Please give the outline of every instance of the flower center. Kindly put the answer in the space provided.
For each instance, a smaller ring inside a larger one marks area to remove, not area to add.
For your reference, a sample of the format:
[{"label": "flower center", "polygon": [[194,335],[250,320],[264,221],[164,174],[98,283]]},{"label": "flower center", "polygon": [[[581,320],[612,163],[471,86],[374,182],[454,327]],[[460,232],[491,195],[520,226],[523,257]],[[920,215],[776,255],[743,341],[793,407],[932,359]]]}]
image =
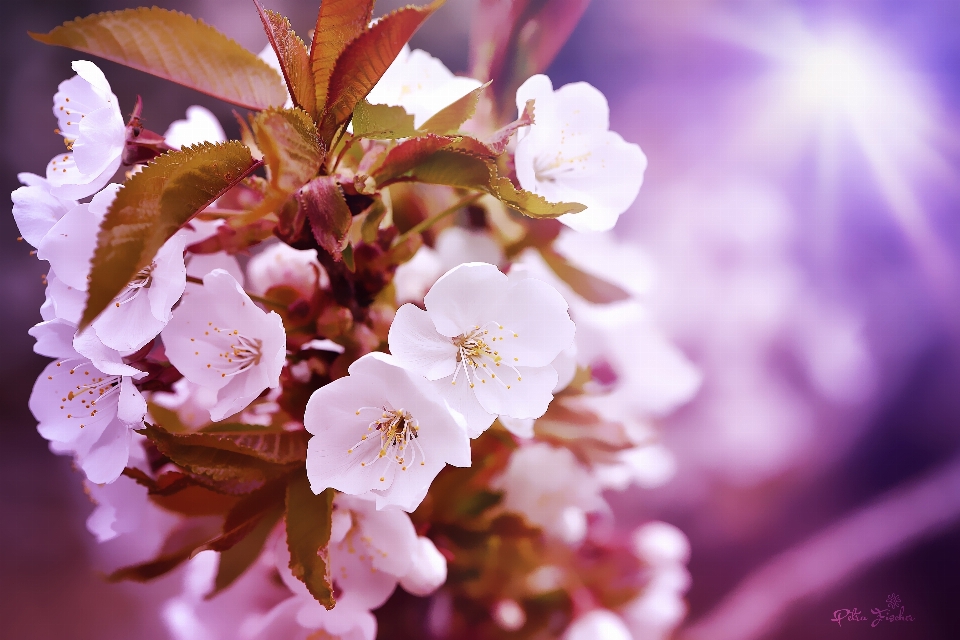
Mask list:
[{"label": "flower center", "polygon": [[[69,366],[69,375],[81,377],[77,384],[61,399],[60,410],[69,411],[66,415],[67,419],[94,417],[98,414],[98,403],[118,394],[120,389],[121,376],[96,375],[96,370],[92,376],[90,363],[81,362],[70,366],[70,361],[65,360],[57,363],[58,367]],[[79,403],[68,407],[66,403]],[[80,429],[84,428],[85,424],[80,423]]]},{"label": "flower center", "polygon": [[[358,447],[363,447],[371,443],[376,443],[379,435],[379,447],[371,450],[374,456],[361,462],[361,466],[365,467],[385,458],[394,462],[404,471],[417,460],[419,454],[420,466],[425,465],[425,455],[418,441],[419,435],[419,423],[409,412],[401,408],[396,410],[372,407],[362,407],[356,411],[356,416],[365,411],[377,411],[381,415],[368,424],[367,431],[358,442],[348,449],[348,454],[352,454]],[[386,481],[383,476],[380,481]]]},{"label": "flower center", "polygon": [[137,298],[141,291],[149,288],[152,284],[152,272],[156,266],[155,262],[151,262],[150,264],[139,271],[121,293],[115,298],[115,306],[119,307],[132,301]]},{"label": "flower center", "polygon": [[576,156],[566,157],[562,151],[558,151],[555,155],[549,156],[539,156],[534,159],[534,168],[536,181],[541,182],[555,182],[557,178],[566,173],[572,172],[584,166],[593,153],[588,151]]},{"label": "flower center", "polygon": [[453,375],[452,385],[455,385],[462,368],[469,387],[474,388],[477,380],[484,385],[488,379],[499,383],[507,389],[512,387],[496,375],[495,369],[504,366],[515,373],[518,381],[523,380],[516,366],[520,359],[515,356],[509,364],[495,347],[495,343],[506,339],[505,333],[515,338],[519,337],[517,333],[507,330],[499,323],[491,322],[481,326],[475,326],[471,330],[451,339],[457,350],[457,367]]}]

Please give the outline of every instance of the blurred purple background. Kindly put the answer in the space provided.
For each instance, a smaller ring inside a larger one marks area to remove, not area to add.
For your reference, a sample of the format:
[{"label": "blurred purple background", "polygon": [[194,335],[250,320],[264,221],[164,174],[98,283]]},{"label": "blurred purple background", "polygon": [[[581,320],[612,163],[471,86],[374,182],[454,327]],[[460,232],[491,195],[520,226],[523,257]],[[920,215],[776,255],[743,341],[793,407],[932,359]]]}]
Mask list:
[{"label": "blurred purple background", "polygon": [[[549,72],[556,86],[582,79],[602,89],[611,103],[611,128],[641,145],[651,162],[639,200],[616,229],[652,257],[659,273],[647,303],[666,331],[706,374],[700,396],[660,425],[679,465],[675,480],[661,489],[611,497],[627,525],[658,518],[681,526],[692,542],[689,638],[886,638],[935,640],[960,637],[960,485],[956,471],[960,452],[960,178],[960,37],[960,4],[953,0],[888,1],[595,0]],[[68,461],[49,454],[25,403],[42,363],[25,331],[39,319],[43,269],[17,237],[12,217],[2,216],[0,419],[5,439],[0,451],[0,618],[5,638],[164,638],[156,613],[138,599],[146,587],[106,584],[97,576],[97,546],[83,525],[91,508]],[[16,172],[38,172],[63,146],[48,110],[75,54],[34,43],[25,32],[45,31],[74,16],[133,6],[118,0],[45,2],[5,6],[2,37],[2,183],[5,193],[17,188]],[[148,127],[161,132],[193,103],[208,106],[235,137],[230,107],[186,89],[99,60],[126,112],[141,93]],[[462,73],[467,61],[466,39],[473,0],[450,0],[412,41]],[[203,18],[256,52],[266,43],[251,3],[244,0],[170,0],[162,4]],[[835,609],[879,607],[895,591],[915,622],[840,627],[830,619]],[[306,34],[316,15],[313,1],[274,0],[268,3]],[[168,579],[148,588],[157,595],[177,587]],[[403,3],[381,0],[378,12]]]}]

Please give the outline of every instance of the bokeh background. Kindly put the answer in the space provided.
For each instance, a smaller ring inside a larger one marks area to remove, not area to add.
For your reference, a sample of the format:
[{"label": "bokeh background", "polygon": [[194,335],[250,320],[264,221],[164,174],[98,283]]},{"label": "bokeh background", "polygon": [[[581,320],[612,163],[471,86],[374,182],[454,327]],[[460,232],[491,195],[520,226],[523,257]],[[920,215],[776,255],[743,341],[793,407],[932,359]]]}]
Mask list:
[{"label": "bokeh background", "polygon": [[[657,273],[646,301],[663,328],[705,375],[698,398],[660,423],[678,466],[673,482],[654,490],[610,496],[626,525],[659,518],[681,527],[692,541],[690,615],[679,635],[690,640],[850,638],[947,640],[960,637],[960,144],[960,36],[960,4],[954,0],[753,0],[594,0],[549,72],[556,85],[583,80],[600,88],[610,100],[612,128],[642,147],[651,161],[641,195],[615,231],[648,254]],[[27,329],[39,319],[43,270],[22,242],[4,204],[0,235],[0,637],[22,639],[165,638],[155,610],[145,603],[176,590],[176,579],[147,586],[105,584],[97,574],[100,550],[83,525],[92,508],[67,460],[50,455],[25,404],[44,359],[33,355]],[[25,35],[92,12],[134,6],[120,0],[40,0],[30,3],[4,2],[0,41],[0,183],[6,193],[17,187],[17,171],[40,172],[62,145],[49,110],[57,84],[71,75],[72,53],[35,43]],[[199,94],[99,60],[126,112],[142,94],[148,127],[161,132],[193,103],[209,107],[235,136],[231,108]],[[474,0],[450,0],[412,41],[461,73],[467,66],[467,37]],[[167,0],[161,4],[203,18],[256,52],[266,43],[251,3],[244,0]],[[890,593],[897,593],[914,622],[840,626],[829,620],[836,609],[882,607]],[[267,5],[289,16],[299,32],[306,34],[316,16],[313,0],[272,0]],[[381,13],[402,3],[380,0]]]}]

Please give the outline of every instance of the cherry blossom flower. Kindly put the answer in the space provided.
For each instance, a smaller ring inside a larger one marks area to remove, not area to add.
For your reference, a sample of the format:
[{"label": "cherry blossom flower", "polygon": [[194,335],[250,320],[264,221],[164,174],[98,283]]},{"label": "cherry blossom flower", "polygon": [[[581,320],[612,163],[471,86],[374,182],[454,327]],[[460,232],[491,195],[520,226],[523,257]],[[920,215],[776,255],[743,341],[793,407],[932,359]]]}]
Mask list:
[{"label": "cherry blossom flower", "polygon": [[38,247],[52,227],[69,211],[77,206],[77,202],[71,199],[59,197],[53,193],[53,189],[49,181],[32,173],[19,173],[18,178],[23,185],[11,194],[13,205],[12,213],[21,235],[25,241],[34,247]]},{"label": "cherry blossom flower", "polygon": [[687,607],[683,597],[690,585],[690,575],[686,567],[690,553],[690,545],[685,535],[674,526],[663,522],[649,522],[636,529],[632,535],[632,543],[634,554],[650,566],[650,580],[642,594],[624,606],[620,612],[634,637],[655,640],[662,640],[671,637],[673,631],[686,615]]},{"label": "cherry blossom flower", "polygon": [[[99,544],[95,552],[99,563],[112,569],[146,561],[159,552],[167,536],[176,525],[182,521],[181,517],[158,506],[149,499],[147,488],[131,478],[121,475],[114,483],[99,485],[85,480],[84,490],[96,506],[85,522],[88,531],[95,536]],[[134,432],[126,466],[137,468],[149,473],[150,469],[143,444],[146,438]]]},{"label": "cherry blossom flower", "polygon": [[504,262],[503,251],[497,241],[484,231],[467,229],[460,227],[449,227],[439,233],[434,247],[422,246],[411,260],[398,266],[393,280],[396,290],[396,299],[399,304],[410,302],[421,303],[426,293],[441,275],[458,265],[470,262],[482,262],[498,265]]},{"label": "cherry blossom flower", "polygon": [[379,353],[370,353],[355,362],[349,368],[349,376],[336,380],[314,392],[307,405],[304,420],[305,428],[315,436],[308,442],[307,471],[313,491],[319,493],[329,486],[350,495],[361,495],[371,491],[376,495],[378,509],[392,504],[412,512],[421,502],[434,478],[446,464],[464,467],[471,465],[469,440],[461,419],[433,399],[430,386],[402,368],[394,357]]},{"label": "cherry blossom flower", "polygon": [[199,105],[193,105],[186,110],[186,119],[174,121],[168,128],[164,135],[166,143],[172,147],[179,149],[185,146],[191,146],[203,142],[209,142],[216,143],[225,142],[227,138],[219,121],[211,111]]},{"label": "cherry blossom flower", "polygon": [[412,557],[410,570],[400,578],[400,586],[409,593],[419,596],[427,596],[434,592],[445,583],[447,575],[447,563],[445,558],[429,538],[421,536],[417,540],[417,545]]},{"label": "cherry blossom flower", "polygon": [[[105,346],[120,352],[135,352],[156,337],[170,319],[172,306],[180,299],[187,281],[183,258],[184,241],[181,235],[176,235],[163,245],[149,265],[140,270],[125,288],[93,323],[93,330]],[[38,257],[50,261],[56,284],[49,277],[51,294],[58,316],[77,324],[85,302],[92,257],[96,247],[98,229],[120,186],[113,183],[93,197],[90,203],[78,205],[57,221],[39,244]]]},{"label": "cherry blossom flower", "polygon": [[[302,637],[303,629],[324,631],[334,637],[362,640],[373,640],[376,635],[376,620],[369,611],[380,606],[389,598],[401,578],[411,575],[415,564],[435,564],[434,560],[422,557],[421,543],[407,514],[395,509],[378,510],[373,500],[340,494],[335,497],[330,544],[328,548],[329,575],[337,596],[336,608],[327,610],[313,598],[303,583],[294,577],[289,568],[290,555],[285,540],[279,538],[275,550],[276,568],[283,582],[295,595],[278,605],[264,617],[251,637],[261,639]],[[413,577],[414,582],[437,571],[428,566]]]},{"label": "cherry blossom flower", "polygon": [[535,74],[517,90],[517,108],[522,112],[527,101],[535,100],[535,124],[520,130],[515,154],[517,176],[521,186],[550,200],[580,202],[588,207],[584,212],[562,215],[558,220],[578,231],[601,231],[611,229],[621,214],[631,205],[638,195],[647,161],[638,145],[625,142],[619,134],[609,131],[609,107],[603,94],[589,84],[581,82],[566,85],[555,91],[549,77]]},{"label": "cherry blossom flower", "polygon": [[[35,384],[29,400],[29,407],[37,420],[39,434],[50,442],[54,452],[72,454],[90,481],[97,484],[110,483],[117,479],[128,461],[133,429],[142,425],[147,405],[134,384],[131,374],[105,372],[75,350],[71,342],[75,328],[61,321],[51,321],[37,326],[31,332],[38,340],[35,350],[42,355],[57,358],[46,367]],[[137,370],[120,364],[132,373]]]},{"label": "cherry blossom flower", "polygon": [[117,98],[112,92],[109,84],[101,70],[92,62],[80,60],[72,62],[72,66],[77,75],[61,83],[54,97],[54,114],[58,119],[59,132],[64,138],[69,151],[53,158],[47,166],[46,176],[58,197],[80,199],[99,191],[110,179],[121,165],[121,156],[125,145],[126,129]]},{"label": "cherry blossom flower", "polygon": [[243,410],[267,388],[277,388],[286,353],[286,335],[280,316],[275,312],[267,313],[257,307],[235,279],[224,270],[216,269],[203,278],[203,288],[186,296],[161,334],[168,359],[189,381],[217,392],[217,402],[210,410],[211,419],[216,422]]},{"label": "cherry blossom flower", "polygon": [[529,522],[544,529],[547,533],[573,545],[582,541],[587,531],[586,513],[604,510],[608,508],[600,493],[601,487],[591,473],[579,463],[568,449],[556,448],[544,443],[533,443],[521,447],[514,452],[503,474],[492,483],[493,487],[504,492],[503,508],[523,515]]},{"label": "cherry blossom flower", "polygon": [[372,104],[384,104],[403,107],[409,114],[414,116],[414,124],[418,128],[439,111],[480,86],[481,82],[473,78],[456,76],[438,59],[426,52],[418,49],[412,50],[405,44],[400,53],[365,99]]},{"label": "cherry blossom flower", "polygon": [[276,286],[285,286],[295,289],[306,299],[310,299],[318,286],[323,287],[328,283],[327,275],[319,263],[315,249],[297,250],[282,242],[277,242],[256,255],[247,264],[247,275],[250,291],[258,295],[265,295],[270,288]]},{"label": "cherry blossom flower", "polygon": [[390,350],[402,365],[436,382],[435,388],[452,409],[465,416],[470,437],[479,436],[499,414],[514,418],[533,418],[544,415],[559,377],[551,362],[572,343],[575,328],[567,313],[567,304],[556,290],[541,281],[530,278],[512,282],[492,264],[468,263],[454,268],[439,279],[424,298],[426,312],[411,304],[405,304],[399,309],[389,332]]},{"label": "cherry blossom flower", "polygon": [[576,619],[569,625],[561,640],[633,640],[633,636],[620,617],[611,611],[603,609],[595,609]]}]

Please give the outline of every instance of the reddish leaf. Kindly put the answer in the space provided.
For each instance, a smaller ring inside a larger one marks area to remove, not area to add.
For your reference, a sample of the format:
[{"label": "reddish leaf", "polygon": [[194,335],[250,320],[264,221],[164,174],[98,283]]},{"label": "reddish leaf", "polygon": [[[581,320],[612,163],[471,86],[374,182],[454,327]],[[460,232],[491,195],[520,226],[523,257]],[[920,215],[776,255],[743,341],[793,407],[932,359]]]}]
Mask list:
[{"label": "reddish leaf", "polygon": [[217,573],[214,584],[214,589],[205,597],[209,599],[228,587],[248,569],[260,556],[267,539],[279,520],[283,513],[283,503],[281,502],[264,514],[241,540],[228,549],[221,551]]},{"label": "reddish leaf", "polygon": [[228,224],[218,226],[215,233],[209,237],[188,247],[189,252],[196,254],[206,254],[217,253],[222,251],[231,254],[235,254],[241,252],[273,235],[275,223],[265,219],[259,219],[247,225],[236,228]]},{"label": "reddish leaf", "polygon": [[212,27],[183,13],[152,7],[101,13],[67,22],[46,34],[30,34],[34,39],[47,44],[62,46],[101,57],[181,84],[242,107],[256,110],[283,105],[287,97],[281,79],[271,67],[247,50]]},{"label": "reddish leaf", "polygon": [[534,124],[535,108],[535,104],[533,100],[528,100],[523,111],[516,120],[498,130],[486,141],[486,145],[496,154],[498,155],[504,152],[511,138],[518,129]]},{"label": "reddish leaf", "polygon": [[119,569],[110,574],[107,579],[112,582],[127,580],[139,582],[145,582],[167,573],[191,557],[195,550],[216,535],[219,528],[217,519],[207,518],[191,518],[183,521],[169,534],[159,555],[152,560]]},{"label": "reddish leaf", "polygon": [[339,129],[347,123],[356,106],[373,88],[410,38],[427,18],[446,1],[436,0],[426,7],[406,7],[382,17],[377,24],[362,33],[347,45],[337,60],[330,81],[325,110],[320,129],[321,139],[326,142],[330,141]]},{"label": "reddish leaf", "polygon": [[334,177],[324,176],[315,179],[301,189],[298,196],[299,204],[311,226],[316,243],[333,256],[334,260],[339,261],[343,250],[343,243],[352,221],[352,215],[340,186]]},{"label": "reddish leaf", "polygon": [[327,101],[329,83],[338,59],[348,44],[366,30],[372,16],[374,0],[322,0],[320,7],[310,53],[310,61],[315,84],[316,95],[315,100],[318,110],[322,110]]},{"label": "reddish leaf", "polygon": [[169,434],[169,438],[182,445],[204,447],[239,453],[251,456],[270,463],[283,465],[302,462],[306,459],[306,447],[309,434],[304,431],[287,431],[254,425],[232,424],[216,424],[200,432],[176,434]]},{"label": "reddish leaf", "polygon": [[287,488],[286,509],[286,520],[287,542],[291,557],[290,568],[294,575],[303,582],[314,597],[328,609],[332,609],[335,603],[327,565],[327,548],[331,534],[333,502],[335,492],[329,488],[319,495],[314,495],[304,472],[292,479]]},{"label": "reddish leaf", "polygon": [[303,41],[296,35],[287,18],[271,10],[265,10],[259,0],[254,0],[269,41],[277,55],[287,87],[294,104],[316,118],[317,114],[316,92],[309,54]]}]

